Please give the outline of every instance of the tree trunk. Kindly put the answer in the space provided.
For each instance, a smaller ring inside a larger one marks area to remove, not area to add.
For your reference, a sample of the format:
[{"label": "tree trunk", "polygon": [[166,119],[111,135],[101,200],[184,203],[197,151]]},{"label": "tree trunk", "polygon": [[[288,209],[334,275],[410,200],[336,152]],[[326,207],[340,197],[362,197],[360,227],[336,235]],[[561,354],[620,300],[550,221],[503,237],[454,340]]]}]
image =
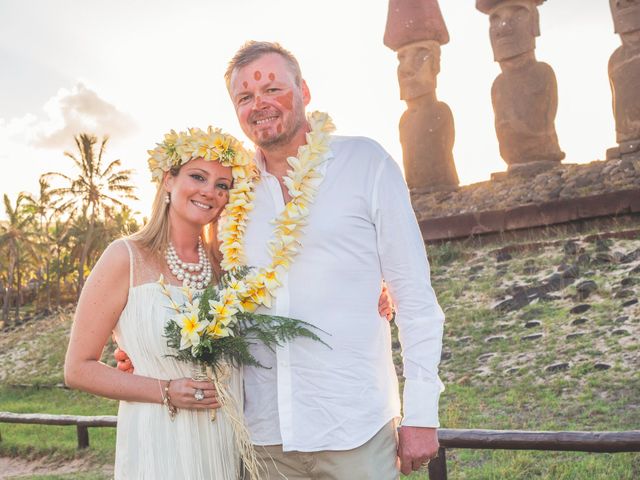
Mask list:
[{"label": "tree trunk", "polygon": [[58,246],[57,253],[57,273],[56,284],[57,288],[56,293],[56,307],[60,307],[61,303],[61,266],[60,249]]},{"label": "tree trunk", "polygon": [[95,207],[92,207],[91,218],[84,245],[82,250],[78,268],[78,278],[77,299],[79,299],[80,294],[83,287],[84,281],[84,269],[88,254],[92,238],[95,225]]},{"label": "tree trunk", "polygon": [[48,312],[51,311],[51,293],[50,270],[50,262],[49,258],[47,258],[46,263],[46,267],[45,271],[46,275],[45,285],[46,293],[46,308]]},{"label": "tree trunk", "polygon": [[42,271],[43,270],[39,269],[36,272],[36,286],[35,290],[34,307],[34,314],[37,314],[39,311],[39,300],[40,286],[42,278]]},{"label": "tree trunk", "polygon": [[5,291],[3,307],[3,318],[4,324],[8,326],[9,319],[10,297],[11,286],[13,279],[13,273],[10,268],[7,281],[5,287]]},{"label": "tree trunk", "polygon": [[15,315],[14,324],[16,327],[19,323],[20,315],[20,305],[22,300],[21,295],[21,272],[19,254],[18,250],[17,261],[17,283],[15,303]]},{"label": "tree trunk", "polygon": [[5,293],[5,297],[3,309],[3,317],[5,325],[9,326],[9,314],[11,295],[11,289],[13,284],[13,280],[15,271],[16,261],[16,250],[10,245],[9,252],[8,272],[7,283]]}]

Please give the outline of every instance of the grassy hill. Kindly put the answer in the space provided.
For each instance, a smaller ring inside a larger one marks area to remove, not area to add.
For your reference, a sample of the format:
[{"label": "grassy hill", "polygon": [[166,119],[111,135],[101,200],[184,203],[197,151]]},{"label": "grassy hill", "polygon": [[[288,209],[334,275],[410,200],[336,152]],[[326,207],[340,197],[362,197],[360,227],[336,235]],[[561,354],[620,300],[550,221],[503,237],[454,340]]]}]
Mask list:
[{"label": "grassy hill", "polygon": [[[506,244],[497,241],[483,246],[473,242],[442,245],[431,250],[433,284],[447,316],[441,375],[448,389],[442,396],[442,424],[450,428],[523,429],[530,430],[627,430],[640,428],[640,304],[640,231],[618,231],[603,235],[558,236]],[[453,450],[450,455],[451,478],[478,479],[506,478],[585,479],[640,479],[640,454],[597,455],[569,453]]]},{"label": "grassy hill", "polygon": [[[640,231],[617,230],[604,235],[586,234],[546,233],[544,237],[508,242],[498,240],[483,244],[471,241],[429,247],[434,287],[447,316],[440,374],[447,388],[441,399],[441,421],[444,428],[470,428],[545,430],[627,430],[640,428],[640,303]],[[0,411],[61,413],[114,414],[116,403],[50,386],[63,382],[61,369],[72,313],[68,309],[44,320],[0,333]],[[449,479],[640,479],[640,454],[580,454],[576,453],[454,450],[448,452]],[[0,456],[50,457],[56,466],[74,459],[89,476],[32,477],[28,478],[104,478],[105,471],[101,466],[113,461],[113,429],[92,429],[90,451],[79,455],[75,450],[74,428],[0,425]]]}]

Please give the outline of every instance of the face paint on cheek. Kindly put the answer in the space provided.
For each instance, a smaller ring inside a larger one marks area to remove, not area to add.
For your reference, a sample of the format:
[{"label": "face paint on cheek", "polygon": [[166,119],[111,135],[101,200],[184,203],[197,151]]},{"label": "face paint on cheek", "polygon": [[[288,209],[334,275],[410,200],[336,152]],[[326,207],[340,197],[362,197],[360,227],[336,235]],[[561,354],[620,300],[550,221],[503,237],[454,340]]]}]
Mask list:
[{"label": "face paint on cheek", "polygon": [[258,81],[261,79],[262,75],[260,71],[255,71],[254,74],[254,78],[257,82]]},{"label": "face paint on cheek", "polygon": [[280,123],[277,127],[277,132],[278,134],[282,133],[283,128],[281,124]]},{"label": "face paint on cheek", "polygon": [[276,77],[275,78],[275,74],[271,72],[268,77],[270,81],[274,81]]},{"label": "face paint on cheek", "polygon": [[293,92],[291,91],[286,94],[275,98],[276,102],[277,102],[285,109],[291,111],[293,107]]},{"label": "face paint on cheek", "polygon": [[246,88],[248,88],[248,82],[246,81],[243,82],[243,87]]}]

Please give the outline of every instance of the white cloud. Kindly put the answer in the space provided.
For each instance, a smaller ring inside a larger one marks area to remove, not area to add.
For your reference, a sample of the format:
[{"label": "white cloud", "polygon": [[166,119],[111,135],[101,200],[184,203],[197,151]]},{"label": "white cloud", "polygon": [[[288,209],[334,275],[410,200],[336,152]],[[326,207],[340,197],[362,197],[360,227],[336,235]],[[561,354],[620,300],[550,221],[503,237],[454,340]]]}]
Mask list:
[{"label": "white cloud", "polygon": [[36,120],[31,114],[21,120],[26,129],[24,133],[31,144],[36,147],[58,149],[68,147],[72,142],[73,137],[82,132],[92,133],[100,137],[107,135],[117,140],[131,135],[137,129],[136,124],[131,116],[121,111],[115,106],[99,96],[96,92],[87,87],[79,81],[71,90],[61,88],[56,95],[47,101],[43,108],[47,118]]},{"label": "white cloud", "polygon": [[107,134],[111,136],[109,152],[109,158],[119,158],[128,152],[127,147],[138,129],[132,117],[101,97],[94,91],[79,82],[72,89],[60,89],[56,95],[50,98],[42,108],[43,114],[27,113],[20,117],[8,118],[0,118],[0,164],[8,170],[8,176],[0,177],[0,194],[7,193],[12,199],[21,191],[37,192],[39,175],[48,171],[56,171],[73,175],[73,163],[63,156],[64,151],[75,152],[74,136],[82,132],[91,133],[101,137]]}]

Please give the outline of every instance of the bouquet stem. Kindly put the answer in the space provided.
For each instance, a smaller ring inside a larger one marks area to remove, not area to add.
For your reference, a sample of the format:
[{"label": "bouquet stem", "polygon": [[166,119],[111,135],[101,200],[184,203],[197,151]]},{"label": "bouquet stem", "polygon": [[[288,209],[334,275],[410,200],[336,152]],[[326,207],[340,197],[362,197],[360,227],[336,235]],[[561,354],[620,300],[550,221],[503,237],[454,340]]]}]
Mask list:
[{"label": "bouquet stem", "polygon": [[[192,380],[197,381],[207,381],[212,383],[216,386],[216,390],[218,393],[218,387],[212,377],[210,373],[210,368],[202,362],[193,362],[191,369],[191,376]],[[210,419],[212,422],[216,420],[217,414],[217,409],[210,409]],[[219,392],[218,395],[219,398]]]}]

